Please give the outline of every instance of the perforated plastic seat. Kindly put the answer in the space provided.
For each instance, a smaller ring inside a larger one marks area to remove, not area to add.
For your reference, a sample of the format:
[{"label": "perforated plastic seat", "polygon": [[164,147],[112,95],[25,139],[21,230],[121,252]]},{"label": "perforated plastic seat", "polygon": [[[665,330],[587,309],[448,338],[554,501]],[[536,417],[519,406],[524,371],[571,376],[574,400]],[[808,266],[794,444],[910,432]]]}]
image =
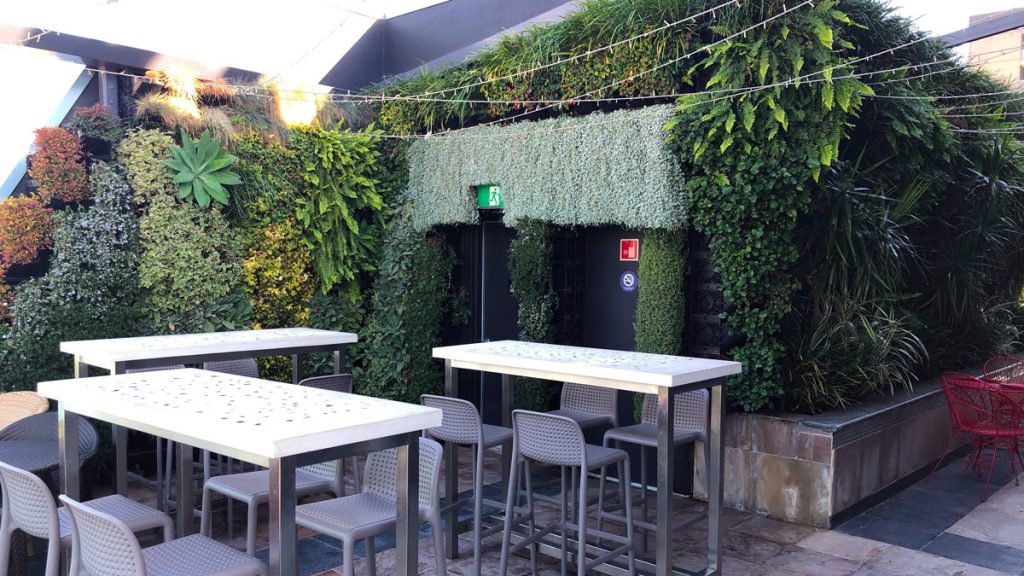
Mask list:
[{"label": "perforated plastic seat", "polygon": [[[425,430],[426,434],[440,441],[474,447],[474,482],[473,499],[474,511],[473,524],[474,564],[475,574],[479,574],[481,566],[481,539],[500,530],[499,526],[486,531],[482,531],[483,485],[483,471],[484,453],[486,449],[512,442],[513,429],[500,426],[483,424],[478,411],[472,403],[465,400],[435,395],[421,395],[421,404],[442,410],[442,422],[441,426]],[[453,508],[458,509],[464,501],[460,500],[448,503],[442,512],[448,512]],[[486,501],[491,504],[501,507],[503,503]],[[451,543],[457,553],[457,540]]]},{"label": "perforated plastic seat", "polygon": [[[604,445],[609,447],[613,442],[617,446],[628,443],[640,446],[641,491],[640,495],[641,509],[641,517],[636,523],[642,530],[654,530],[655,526],[648,521],[647,460],[648,448],[658,447],[657,428],[657,396],[653,394],[645,394],[641,411],[641,423],[609,429],[604,435]],[[673,402],[673,439],[675,447],[700,441],[705,443],[704,457],[705,461],[705,471],[710,470],[709,453],[706,444],[709,413],[709,392],[705,389],[676,393]],[[603,501],[606,477],[602,471],[599,492],[599,509]],[[703,514],[690,520],[694,523],[704,518]],[[599,513],[599,526],[603,520],[603,513]],[[646,536],[642,540],[646,550]]]},{"label": "perforated plastic seat", "polygon": [[[296,524],[341,540],[343,544],[344,576],[354,576],[354,542],[366,538],[366,557],[371,575],[375,574],[375,559],[374,536],[394,528],[396,523],[397,497],[397,453],[395,448],[371,453],[367,458],[364,469],[364,492],[335,499],[305,504],[296,507]],[[419,520],[430,522],[434,538],[436,573],[440,575],[446,574],[444,546],[440,517],[439,489],[442,449],[438,443],[428,438],[419,438]]]},{"label": "perforated plastic seat", "polygon": [[[514,433],[512,463],[508,483],[508,490],[499,574],[506,576],[511,552],[524,547],[530,547],[531,573],[536,575],[537,542],[560,527],[562,570],[564,575],[568,558],[567,541],[571,532],[576,532],[578,545],[576,559],[578,576],[584,576],[588,570],[623,554],[628,556],[628,571],[631,576],[635,573],[635,555],[633,541],[632,502],[630,484],[629,456],[624,450],[586,444],[582,428],[571,418],[554,414],[515,410],[512,415]],[[599,502],[598,514],[621,520],[625,526],[625,535],[606,533],[598,526],[596,530],[587,525],[587,495],[588,473],[616,463],[621,481],[624,515],[620,516],[601,510]],[[561,513],[559,523],[537,529],[530,466],[531,461],[561,467]],[[578,496],[575,523],[569,520],[570,509],[566,486],[566,469],[579,470],[576,492]],[[593,559],[586,558],[587,538],[592,536],[616,542],[618,547]],[[516,517],[520,492],[519,481],[520,471],[525,474],[526,512]],[[510,545],[514,525],[525,523],[529,532],[514,546]]]},{"label": "perforated plastic seat", "polygon": [[559,409],[546,413],[572,419],[584,430],[604,425],[618,427],[617,404],[618,391],[613,389],[572,383],[565,383],[562,388]]},{"label": "perforated plastic seat", "polygon": [[[155,436],[156,444],[156,458],[157,462],[156,473],[156,486],[158,498],[158,505],[162,507],[165,501],[170,499],[170,482],[165,476],[169,475],[173,467],[173,450],[174,442],[166,440],[166,459],[164,456],[164,439]],[[180,364],[169,365],[141,368],[133,368],[125,371],[126,374],[131,374],[166,371],[171,370],[184,369],[186,365]],[[158,497],[162,494],[162,499]]]},{"label": "perforated plastic seat", "polygon": [[266,576],[266,566],[257,559],[200,535],[194,535],[161,544],[142,550],[137,540],[125,523],[110,515],[94,510],[61,494],[60,498],[70,512],[72,531],[72,566],[80,566],[93,575],[130,576]]},{"label": "perforated plastic seat", "polygon": [[[48,576],[57,575],[59,565],[59,545],[71,546],[72,528],[68,511],[64,508],[57,508],[48,488],[42,480],[30,472],[0,462],[0,486],[3,492],[3,510],[0,514],[0,574],[7,574],[12,532],[19,529],[34,537],[48,539],[48,547],[46,572]],[[173,538],[173,524],[170,516],[120,495],[112,495],[86,502],[87,506],[119,519],[133,532],[162,528],[164,541],[168,541]]]},{"label": "perforated plastic seat", "polygon": [[[216,476],[204,482],[200,533],[209,536],[212,531],[212,491],[242,502],[247,506],[246,553],[251,554],[255,553],[258,507],[269,502],[269,492],[270,478],[267,469],[248,472]],[[336,461],[331,461],[296,469],[296,498],[329,492],[337,497],[343,495],[344,471]],[[307,378],[299,382],[299,386],[308,386],[343,393],[352,393],[352,378],[350,374],[340,374]],[[357,493],[360,488],[358,462],[356,456],[350,459],[353,472],[352,484]]]},{"label": "perforated plastic seat", "polygon": [[[246,554],[255,553],[257,525],[258,507],[269,502],[270,475],[266,469],[249,472],[216,476],[207,481],[204,485],[200,533],[209,537],[212,529],[212,493],[216,492],[244,503],[247,507],[247,523]],[[303,467],[296,470],[296,498],[312,495],[329,492],[337,496],[342,494],[340,475],[335,461],[311,466]]]}]

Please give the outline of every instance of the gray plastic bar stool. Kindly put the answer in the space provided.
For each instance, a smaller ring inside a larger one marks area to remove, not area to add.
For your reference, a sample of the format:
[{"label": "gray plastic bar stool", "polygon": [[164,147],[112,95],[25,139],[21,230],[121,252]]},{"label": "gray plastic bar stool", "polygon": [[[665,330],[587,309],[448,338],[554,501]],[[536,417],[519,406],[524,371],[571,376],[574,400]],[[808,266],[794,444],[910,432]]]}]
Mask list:
[{"label": "gray plastic bar stool", "polygon": [[[443,442],[451,442],[460,446],[473,446],[475,456],[473,502],[474,574],[480,574],[481,564],[481,539],[499,532],[504,528],[500,525],[491,527],[486,531],[482,531],[483,485],[484,457],[486,449],[509,444],[512,440],[513,430],[506,427],[483,424],[478,411],[472,403],[466,400],[434,395],[421,395],[421,402],[424,406],[442,409],[442,425],[425,431],[427,435]],[[459,508],[464,501],[458,500],[446,504],[441,514],[447,512],[452,508]],[[503,506],[503,503],[487,501],[488,505]],[[457,540],[451,544],[457,552]]]},{"label": "gray plastic bar stool", "polygon": [[165,574],[196,576],[266,576],[267,568],[261,561],[201,535],[192,535],[142,549],[130,528],[117,518],[61,495],[60,499],[68,510],[72,534],[72,576],[78,576],[81,569],[92,576],[155,576]]},{"label": "gray plastic bar stool", "polygon": [[[624,516],[609,514],[605,516],[622,521],[625,526],[625,536],[606,532],[588,527],[587,510],[587,495],[588,473],[616,464],[625,489],[630,481],[629,458],[625,450],[586,444],[582,430],[576,420],[563,416],[520,410],[514,410],[513,415],[513,444],[512,463],[509,478],[503,541],[499,574],[506,576],[508,568],[509,554],[529,545],[531,553],[531,573],[536,575],[536,542],[561,527],[562,574],[565,574],[568,558],[568,539],[570,531],[577,534],[577,575],[584,576],[587,570],[623,554],[628,556],[628,574],[635,575],[635,557],[633,539],[632,501],[630,489],[623,490]],[[561,482],[562,501],[560,523],[537,530],[533,502],[530,462],[562,467]],[[570,521],[566,473],[566,469],[579,469],[577,493],[579,499],[575,523]],[[619,543],[618,547],[592,559],[587,559],[587,537],[591,536]],[[515,518],[520,471],[525,473],[526,511]],[[513,548],[511,542],[512,524],[526,522],[530,533]]]},{"label": "gray plastic bar stool", "polygon": [[[173,467],[173,461],[174,446],[173,441],[167,441],[166,452],[166,461],[163,455],[163,439],[155,436],[156,444],[156,458],[157,462],[156,479],[156,486],[158,507],[162,509],[166,501],[170,500],[170,479],[164,477],[169,475]],[[180,369],[184,369],[186,365],[180,364],[169,365],[145,368],[139,368],[129,369],[124,372],[127,374],[132,374],[163,371]],[[160,497],[161,493],[163,496],[162,500]]]},{"label": "gray plastic bar stool", "polygon": [[[620,447],[623,442],[640,446],[641,494],[641,518],[635,524],[645,531],[643,542],[646,551],[646,531],[656,531],[656,525],[648,521],[647,458],[648,448],[657,448],[657,396],[653,394],[645,394],[641,414],[641,422],[637,424],[608,430],[604,437],[604,445]],[[700,441],[704,444],[705,471],[710,470],[709,451],[706,444],[709,414],[709,391],[704,389],[674,394],[673,407],[673,438],[675,447]],[[599,500],[603,502],[605,487],[605,474],[602,470],[599,494]],[[680,528],[699,521],[706,517],[706,513],[692,519]],[[599,512],[599,527],[603,520],[603,512]]]},{"label": "gray plastic bar stool", "polygon": [[[46,569],[46,576],[56,576],[59,572],[61,546],[71,547],[71,527],[66,509],[57,507],[48,487],[38,476],[0,461],[0,488],[2,492],[3,511],[0,515],[0,574],[8,574],[11,540],[14,530],[19,529],[33,537],[48,539]],[[85,502],[89,507],[103,512],[119,519],[133,532],[162,528],[165,543],[173,538],[173,523],[169,515],[117,494]]]},{"label": "gray plastic bar stool", "polygon": [[[247,509],[246,554],[255,554],[258,511],[260,505],[268,503],[270,479],[268,469],[215,476],[204,482],[200,534],[211,536],[212,526],[212,493],[215,492],[244,503]],[[339,461],[331,461],[302,467],[296,470],[296,498],[331,492],[335,497],[342,496],[345,479],[343,466],[339,466]],[[352,380],[350,373],[307,378],[298,385],[351,394]],[[356,493],[359,489],[357,457],[352,457],[353,477],[352,484]],[[233,521],[229,515],[229,525]],[[229,501],[228,510],[232,507]]]},{"label": "gray plastic bar stool", "polygon": [[602,425],[614,427],[618,426],[617,404],[618,391],[613,389],[574,383],[564,383],[561,392],[559,409],[546,413],[550,414],[567,417],[577,422],[581,428],[585,430]]},{"label": "gray plastic bar stool", "polygon": [[[371,576],[375,575],[375,557],[374,536],[395,528],[397,503],[397,454],[395,448],[371,453],[366,460],[364,471],[363,493],[296,506],[296,524],[343,541],[344,576],[354,576],[354,542],[360,539],[366,539],[366,556]],[[430,521],[434,539],[436,570],[437,575],[447,574],[439,504],[440,475],[443,449],[437,442],[427,438],[419,438],[419,521]]]}]

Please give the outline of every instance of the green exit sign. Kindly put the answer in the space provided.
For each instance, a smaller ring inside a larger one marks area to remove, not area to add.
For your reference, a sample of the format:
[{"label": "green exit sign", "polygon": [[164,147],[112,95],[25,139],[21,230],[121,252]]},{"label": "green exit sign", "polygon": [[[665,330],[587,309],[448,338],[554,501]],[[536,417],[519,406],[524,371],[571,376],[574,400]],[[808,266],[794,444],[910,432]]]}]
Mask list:
[{"label": "green exit sign", "polygon": [[478,185],[477,190],[478,209],[491,209],[502,208],[504,205],[502,193],[498,185]]}]

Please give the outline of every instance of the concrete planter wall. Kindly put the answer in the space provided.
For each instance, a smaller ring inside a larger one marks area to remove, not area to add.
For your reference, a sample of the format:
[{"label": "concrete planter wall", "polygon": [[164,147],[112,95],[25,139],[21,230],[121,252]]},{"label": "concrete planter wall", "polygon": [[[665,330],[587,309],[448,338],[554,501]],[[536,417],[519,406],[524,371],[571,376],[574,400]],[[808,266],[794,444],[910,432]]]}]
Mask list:
[{"label": "concrete planter wall", "polygon": [[[785,414],[731,414],[725,423],[725,503],[731,507],[764,514],[777,519],[826,529],[869,506],[903,484],[924,474],[945,449],[950,434],[950,419],[938,380],[917,385],[913,393],[871,401],[855,407],[812,416]],[[699,498],[706,493],[703,459],[697,456],[693,493]]]}]

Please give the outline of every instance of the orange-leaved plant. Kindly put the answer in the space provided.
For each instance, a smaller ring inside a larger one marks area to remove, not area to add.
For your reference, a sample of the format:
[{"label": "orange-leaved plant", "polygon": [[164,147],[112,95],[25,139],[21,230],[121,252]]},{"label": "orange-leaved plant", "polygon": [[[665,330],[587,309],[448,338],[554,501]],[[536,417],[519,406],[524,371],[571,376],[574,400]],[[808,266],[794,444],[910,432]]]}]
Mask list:
[{"label": "orange-leaved plant", "polygon": [[41,250],[50,246],[52,242],[51,233],[52,229],[51,210],[44,205],[38,199],[25,197],[9,197],[0,202],[0,262],[5,266],[30,263],[35,259]]},{"label": "orange-leaved plant", "polygon": [[77,136],[64,128],[40,128],[35,131],[35,146],[36,150],[33,154],[29,174],[39,189],[36,196],[45,204],[58,197],[66,202],[80,202],[88,197],[89,191],[87,183],[88,179],[81,142]]}]

